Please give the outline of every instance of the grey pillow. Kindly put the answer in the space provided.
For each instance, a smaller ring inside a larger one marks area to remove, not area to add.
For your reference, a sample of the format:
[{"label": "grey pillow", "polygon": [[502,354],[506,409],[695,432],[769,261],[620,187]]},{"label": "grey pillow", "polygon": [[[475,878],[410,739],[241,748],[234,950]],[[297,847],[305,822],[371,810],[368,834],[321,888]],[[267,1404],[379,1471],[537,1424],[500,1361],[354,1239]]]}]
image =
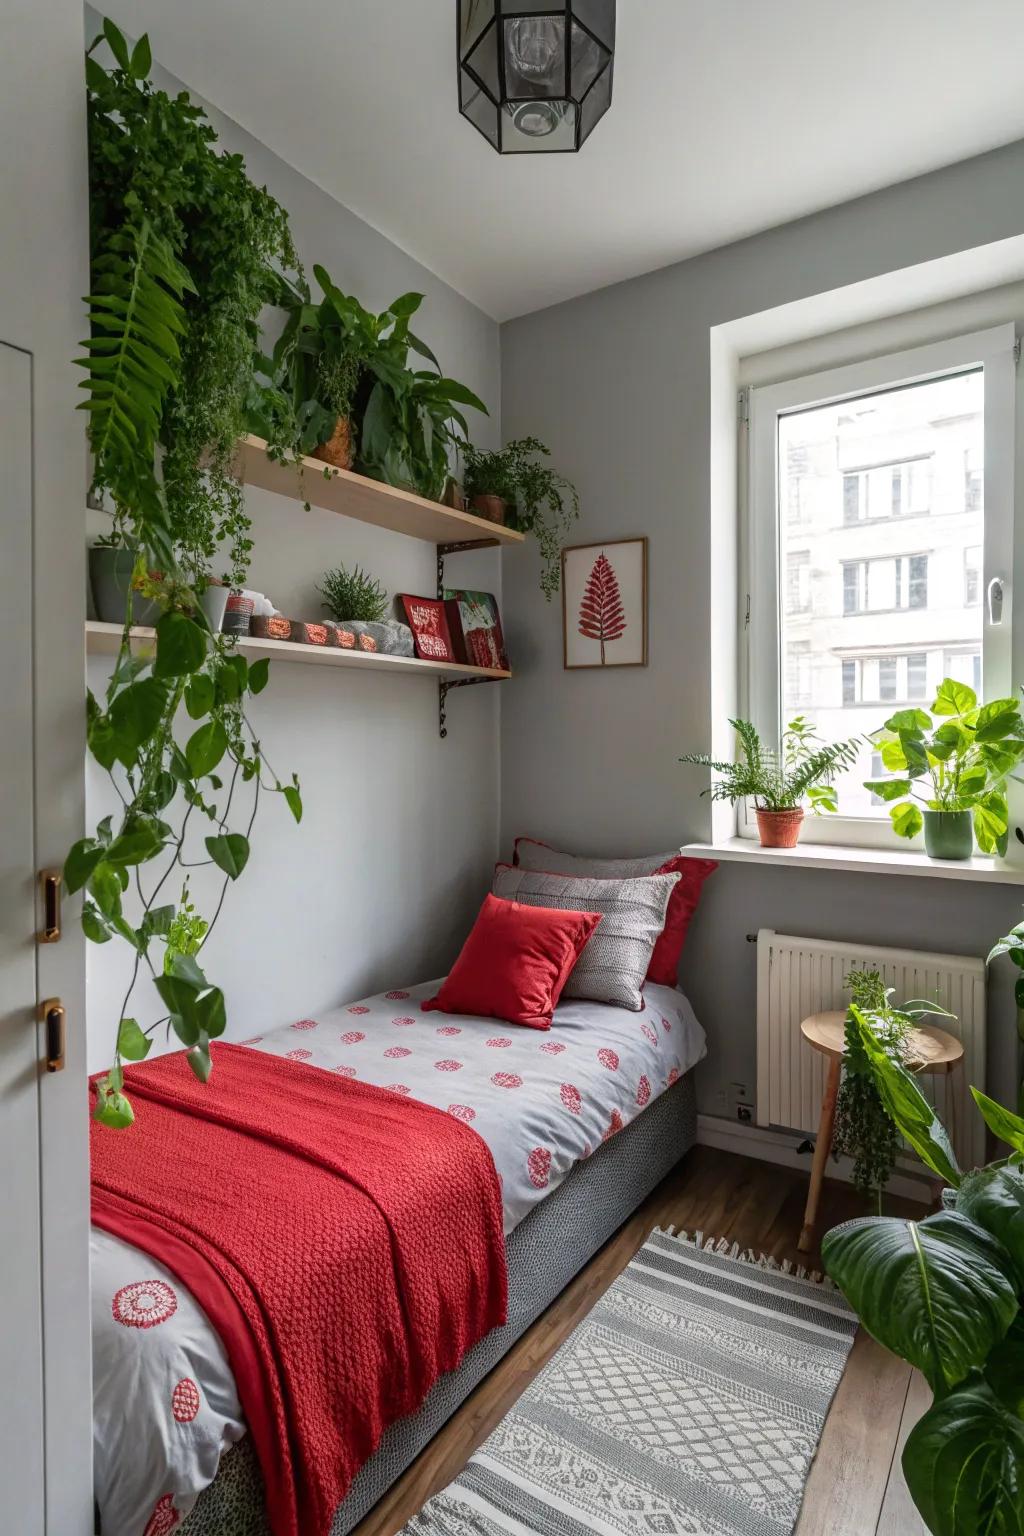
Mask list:
[{"label": "grey pillow", "polygon": [[679,856],[679,848],[658,855],[626,859],[606,859],[572,855],[552,848],[532,838],[518,837],[515,843],[515,862],[518,868],[568,875],[578,878],[595,877],[617,879],[633,879],[652,875]]},{"label": "grey pillow", "polygon": [[680,876],[676,873],[623,880],[595,878],[579,879],[498,865],[492,888],[494,896],[526,905],[601,914],[603,918],[571,971],[562,996],[592,1000],[638,1011],[644,1007],[642,989],[653,950],[664,927],[669,898]]}]

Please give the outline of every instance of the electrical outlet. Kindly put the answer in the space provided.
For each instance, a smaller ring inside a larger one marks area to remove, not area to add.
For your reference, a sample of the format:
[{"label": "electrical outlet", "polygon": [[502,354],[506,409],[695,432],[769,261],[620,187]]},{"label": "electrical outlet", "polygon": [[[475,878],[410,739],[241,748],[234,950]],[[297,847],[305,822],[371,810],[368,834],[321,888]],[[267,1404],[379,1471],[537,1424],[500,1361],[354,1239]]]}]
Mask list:
[{"label": "electrical outlet", "polygon": [[745,1103],[749,1103],[751,1098],[750,1091],[745,1083],[738,1081],[734,1081],[731,1086],[734,1099]]},{"label": "electrical outlet", "polygon": [[751,1125],[753,1122],[753,1107],[748,1103],[738,1102],[736,1105],[736,1113],[737,1119],[741,1124]]}]

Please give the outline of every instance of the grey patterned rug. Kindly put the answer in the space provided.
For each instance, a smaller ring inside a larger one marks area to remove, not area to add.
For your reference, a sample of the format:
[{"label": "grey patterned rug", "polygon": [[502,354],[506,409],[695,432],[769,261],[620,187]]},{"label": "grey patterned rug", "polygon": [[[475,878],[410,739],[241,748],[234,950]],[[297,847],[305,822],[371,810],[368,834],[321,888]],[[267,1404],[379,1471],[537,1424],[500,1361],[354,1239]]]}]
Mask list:
[{"label": "grey patterned rug", "polygon": [[542,1371],[457,1479],[404,1528],[407,1536],[712,1536],[791,1536],[810,1466],[856,1331],[856,1318],[834,1287],[698,1235],[693,1241],[658,1231]]}]

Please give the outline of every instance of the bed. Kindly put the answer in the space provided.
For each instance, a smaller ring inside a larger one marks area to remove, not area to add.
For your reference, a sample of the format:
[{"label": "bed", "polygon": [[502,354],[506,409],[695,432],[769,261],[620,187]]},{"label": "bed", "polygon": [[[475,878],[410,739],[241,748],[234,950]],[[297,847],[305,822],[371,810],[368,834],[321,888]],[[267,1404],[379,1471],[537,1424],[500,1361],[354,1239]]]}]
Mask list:
[{"label": "bed", "polygon": [[[436,1384],[418,1412],[392,1425],[336,1510],[331,1536],[344,1536],[378,1500],[480,1380],[695,1140],[695,1112],[690,1070],[705,1053],[705,1036],[681,992],[649,983],[641,1013],[580,1000],[560,1004],[550,1033],[504,1026],[492,1020],[419,1011],[436,984],[393,990],[246,1041],[253,1049],[296,1060],[427,1103],[469,1124],[487,1142],[501,1181],[509,1286],[508,1318]],[[92,1244],[97,1499],[103,1536],[162,1536],[173,1529],[190,1536],[266,1536],[261,1479],[224,1350],[204,1314],[176,1279],[130,1244],[94,1229]],[[173,1284],[178,1308],[161,1328],[119,1329],[110,1300],[143,1283],[155,1291]]]}]

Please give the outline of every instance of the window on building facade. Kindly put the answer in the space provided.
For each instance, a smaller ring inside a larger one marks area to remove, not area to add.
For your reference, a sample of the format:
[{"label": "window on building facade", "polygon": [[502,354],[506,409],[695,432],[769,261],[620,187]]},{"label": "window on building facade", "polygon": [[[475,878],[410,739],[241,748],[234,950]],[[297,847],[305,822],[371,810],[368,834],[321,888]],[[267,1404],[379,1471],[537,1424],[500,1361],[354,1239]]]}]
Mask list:
[{"label": "window on building facade", "polygon": [[[956,677],[982,693],[988,666],[982,597],[987,582],[985,555],[1000,562],[992,571],[1008,572],[1012,530],[1000,527],[998,538],[986,538],[986,502],[995,499],[985,480],[986,391],[995,386],[1013,392],[1012,337],[1006,329],[804,380],[754,389],[751,398],[751,491],[748,554],[753,615],[747,651],[751,717],[769,738],[797,713],[806,714],[824,739],[869,735],[899,707],[930,704],[944,675]],[[824,840],[877,842],[888,837],[885,810],[862,785],[873,773],[871,744],[866,740],[859,761],[839,784],[840,820],[823,819],[807,833]],[[977,363],[956,360],[976,340],[984,343]],[[1008,687],[994,676],[1005,663],[995,640],[992,686]],[[946,369],[930,364],[943,345],[954,362]],[[908,370],[919,355],[923,363],[916,381]],[[865,389],[862,380],[874,376],[878,386]]]}]

